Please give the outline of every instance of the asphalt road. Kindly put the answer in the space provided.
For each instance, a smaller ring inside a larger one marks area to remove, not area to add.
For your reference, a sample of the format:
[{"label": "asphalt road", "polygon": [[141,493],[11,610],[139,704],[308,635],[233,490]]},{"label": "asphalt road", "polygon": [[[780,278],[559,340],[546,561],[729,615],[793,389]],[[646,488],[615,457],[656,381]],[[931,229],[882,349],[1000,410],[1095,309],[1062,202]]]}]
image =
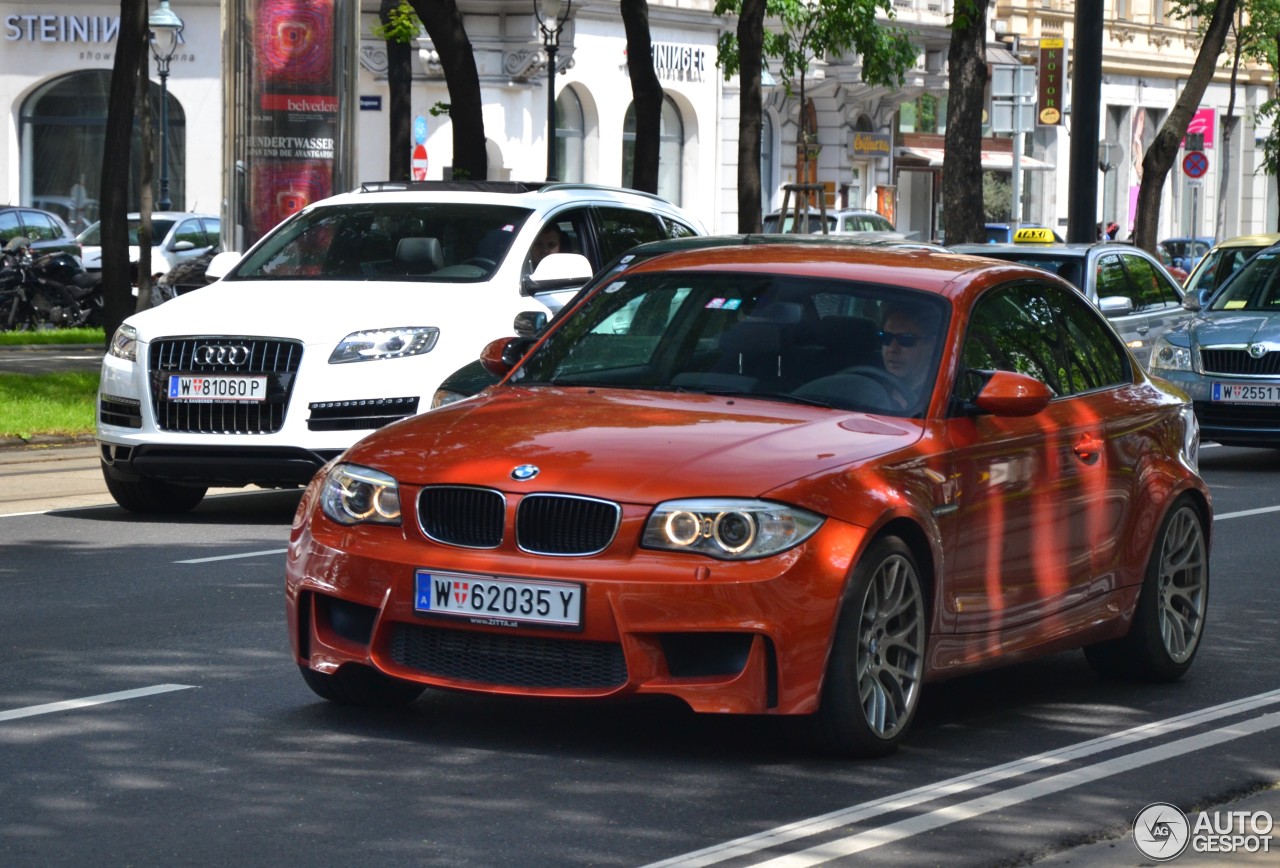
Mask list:
[{"label": "asphalt road", "polygon": [[[1280,779],[1280,618],[1275,608],[1280,452],[1207,447],[1202,465],[1216,496],[1213,584],[1205,645],[1188,676],[1173,686],[1099,681],[1077,652],[927,687],[909,743],[896,756],[873,762],[841,762],[806,752],[777,720],[696,716],[669,702],[588,705],[516,701],[431,692],[405,711],[375,712],[334,707],[310,694],[289,658],[283,624],[282,572],[296,492],[223,492],[210,497],[188,516],[143,521],[109,504],[92,448],[0,450],[0,754],[0,841],[5,865],[507,865],[1027,865],[1148,865],[1129,837],[1135,815],[1150,803],[1280,813],[1280,791],[1256,792]],[[1277,864],[1274,854],[1186,854],[1177,865]]]}]

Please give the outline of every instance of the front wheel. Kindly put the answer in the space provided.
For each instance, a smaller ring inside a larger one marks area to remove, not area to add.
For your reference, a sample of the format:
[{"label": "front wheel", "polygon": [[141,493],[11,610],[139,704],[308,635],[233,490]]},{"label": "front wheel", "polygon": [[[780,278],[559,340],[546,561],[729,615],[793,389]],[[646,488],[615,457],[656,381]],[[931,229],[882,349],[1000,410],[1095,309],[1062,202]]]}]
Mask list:
[{"label": "front wheel", "polygon": [[317,696],[337,704],[370,707],[396,707],[409,704],[419,697],[426,689],[421,685],[393,678],[367,666],[356,664],[345,664],[331,674],[317,672],[306,665],[300,663],[299,668],[305,682]]},{"label": "front wheel", "polygon": [[819,709],[810,722],[812,732],[821,747],[840,754],[864,757],[884,756],[896,750],[917,711],[924,668],[927,633],[927,610],[914,554],[901,538],[890,536],[876,541],[858,562],[846,590],[836,628]]},{"label": "front wheel", "polygon": [[144,477],[134,480],[125,480],[114,477],[104,462],[102,472],[108,491],[119,506],[131,512],[140,513],[185,513],[195,508],[203,499],[207,491],[205,487],[184,486]]},{"label": "front wheel", "polygon": [[1163,522],[1155,541],[1129,633],[1119,639],[1084,648],[1088,662],[1100,675],[1163,682],[1175,681],[1190,667],[1202,639],[1209,584],[1208,546],[1201,512],[1188,496],[1178,499]]}]

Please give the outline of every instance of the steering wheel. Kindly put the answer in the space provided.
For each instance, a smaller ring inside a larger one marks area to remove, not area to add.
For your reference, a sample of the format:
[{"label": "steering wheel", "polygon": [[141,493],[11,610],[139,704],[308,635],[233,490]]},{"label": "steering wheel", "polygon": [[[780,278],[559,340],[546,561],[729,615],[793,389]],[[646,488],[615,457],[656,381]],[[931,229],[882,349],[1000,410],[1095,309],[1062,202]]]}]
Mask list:
[{"label": "steering wheel", "polygon": [[857,365],[842,369],[839,373],[863,376],[875,382],[884,388],[890,397],[905,403],[909,402],[909,396],[903,392],[902,384],[896,377],[883,369],[867,365]]},{"label": "steering wheel", "polygon": [[496,262],[494,260],[482,257],[472,257],[463,261],[462,265],[469,265],[477,267],[487,271],[493,270],[496,266]]}]

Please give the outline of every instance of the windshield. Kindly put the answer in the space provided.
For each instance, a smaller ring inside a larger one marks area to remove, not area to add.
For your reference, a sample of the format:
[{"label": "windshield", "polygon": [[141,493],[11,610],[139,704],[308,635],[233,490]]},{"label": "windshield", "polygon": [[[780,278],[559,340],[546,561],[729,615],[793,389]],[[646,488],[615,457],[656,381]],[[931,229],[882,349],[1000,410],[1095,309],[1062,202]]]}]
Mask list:
[{"label": "windshield", "polygon": [[1215,311],[1247,311],[1280,312],[1280,249],[1273,248],[1260,253],[1246,263],[1210,302],[1209,309]]},{"label": "windshield", "polygon": [[304,211],[278,227],[238,265],[229,279],[295,279],[452,282],[473,282],[487,280],[502,262],[531,210],[508,206],[455,203],[378,203],[328,206]]},{"label": "windshield", "polygon": [[864,283],[766,274],[670,274],[623,275],[593,294],[561,324],[511,378],[521,386],[549,385],[658,390],[748,396],[904,416],[921,415],[932,391],[947,317],[946,303],[934,296]]},{"label": "windshield", "polygon": [[1203,300],[1262,248],[1258,246],[1249,247],[1223,247],[1215,248],[1203,258],[1186,282],[1185,288],[1188,295],[1194,294]]},{"label": "windshield", "polygon": [[1047,270],[1059,275],[1078,288],[1083,287],[1083,265],[1084,257],[1059,254],[999,250],[977,254]]}]

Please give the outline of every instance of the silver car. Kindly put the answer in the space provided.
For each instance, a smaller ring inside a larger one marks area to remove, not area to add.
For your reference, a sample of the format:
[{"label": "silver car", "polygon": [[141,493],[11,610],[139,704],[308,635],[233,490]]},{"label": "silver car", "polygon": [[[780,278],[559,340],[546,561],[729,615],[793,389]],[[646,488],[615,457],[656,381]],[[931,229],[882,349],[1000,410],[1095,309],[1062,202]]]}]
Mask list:
[{"label": "silver car", "polygon": [[1219,288],[1202,308],[1197,297],[1188,297],[1187,307],[1196,312],[1191,320],[1163,334],[1154,347],[1149,367],[1152,373],[1183,388],[1191,396],[1203,438],[1233,446],[1280,447],[1280,244],[1261,251]]},{"label": "silver car", "polygon": [[1156,258],[1143,249],[1119,241],[1087,244],[1037,243],[971,244],[951,246],[953,252],[984,256],[1035,266],[1055,272],[1069,281],[1101,310],[1144,367],[1148,366],[1153,343],[1163,332],[1192,316],[1183,305],[1183,290]]}]

